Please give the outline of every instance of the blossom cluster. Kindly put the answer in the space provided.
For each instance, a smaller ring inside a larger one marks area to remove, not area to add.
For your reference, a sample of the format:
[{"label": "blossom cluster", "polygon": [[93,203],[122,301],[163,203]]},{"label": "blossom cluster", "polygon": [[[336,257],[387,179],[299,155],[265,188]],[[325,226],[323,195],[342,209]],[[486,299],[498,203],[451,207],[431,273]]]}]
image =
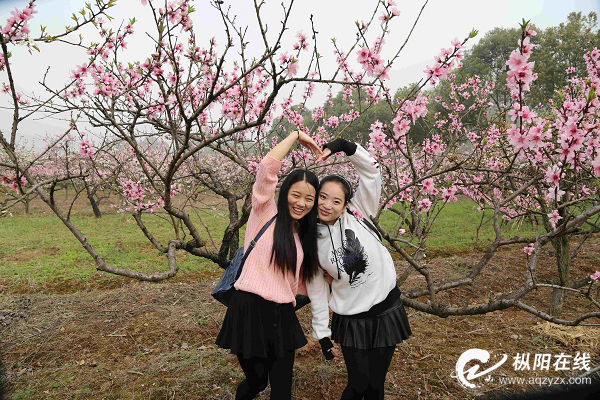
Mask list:
[{"label": "blossom cluster", "polygon": [[388,74],[389,69],[381,57],[380,53],[384,42],[382,38],[378,38],[372,48],[364,46],[358,50],[358,55],[357,60],[366,72],[368,76],[374,77],[378,77],[382,80],[390,79]]},{"label": "blossom cluster", "polygon": [[460,64],[460,60],[462,59],[463,55],[464,42],[461,43],[456,37],[451,43],[453,47],[447,48],[442,48],[439,54],[435,56],[435,62],[432,66],[426,65],[426,69],[423,71],[426,73],[432,84],[436,84],[439,79],[444,79],[452,70],[457,62]]},{"label": "blossom cluster", "polygon": [[533,73],[534,62],[528,62],[533,48],[530,37],[535,36],[536,32],[531,28],[524,30],[524,38],[519,40],[519,47],[511,52],[509,59],[506,63],[509,68],[507,75],[507,87],[511,94],[512,100],[522,100],[525,93],[530,91],[531,83],[537,78],[537,74]]},{"label": "blossom cluster", "polygon": [[90,143],[89,140],[84,139],[80,142],[79,147],[80,152],[82,155],[91,157],[94,153]]},{"label": "blossom cluster", "polygon": [[16,191],[18,190],[19,185],[23,186],[27,184],[27,180],[24,176],[20,176],[18,180],[17,177],[13,176],[13,177],[2,176],[2,183],[6,186]]},{"label": "blossom cluster", "polygon": [[34,1],[30,1],[27,7],[22,10],[15,9],[14,11],[11,11],[11,16],[6,21],[5,25],[1,27],[0,32],[10,41],[22,39],[27,36],[30,32],[28,21],[32,19],[34,14],[36,13]]}]

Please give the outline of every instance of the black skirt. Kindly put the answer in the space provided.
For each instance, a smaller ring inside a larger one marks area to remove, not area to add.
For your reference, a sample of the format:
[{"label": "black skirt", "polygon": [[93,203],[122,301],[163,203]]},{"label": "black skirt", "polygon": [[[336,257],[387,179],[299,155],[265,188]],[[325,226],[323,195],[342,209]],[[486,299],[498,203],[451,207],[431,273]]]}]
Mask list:
[{"label": "black skirt", "polygon": [[359,318],[333,313],[332,320],[332,333],[331,338],[342,346],[350,347],[369,350],[376,348],[394,346],[409,338],[412,333],[402,301],[398,298],[391,305],[388,309],[373,317]]},{"label": "black skirt", "polygon": [[283,356],[285,351],[295,350],[307,344],[307,340],[296,315],[292,303],[281,304],[266,300],[256,294],[236,290],[232,297],[221,328],[216,340],[218,346],[225,349],[230,349],[232,354],[238,354],[245,358],[257,357],[266,358],[275,357],[279,358]]}]

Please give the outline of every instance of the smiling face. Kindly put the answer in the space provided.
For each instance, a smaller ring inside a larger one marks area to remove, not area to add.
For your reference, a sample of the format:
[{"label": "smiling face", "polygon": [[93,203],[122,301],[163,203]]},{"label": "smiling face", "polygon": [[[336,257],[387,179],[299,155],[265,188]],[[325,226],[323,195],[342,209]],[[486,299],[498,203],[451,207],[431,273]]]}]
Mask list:
[{"label": "smiling face", "polygon": [[309,213],[315,203],[316,189],[306,181],[298,181],[290,186],[287,197],[288,203],[288,209],[291,217],[295,220],[299,220]]},{"label": "smiling face", "polygon": [[318,202],[318,215],[320,222],[329,225],[333,225],[337,219],[345,210],[347,206],[347,202],[345,200],[345,193],[341,184],[337,182],[331,181],[322,185],[320,190]]}]

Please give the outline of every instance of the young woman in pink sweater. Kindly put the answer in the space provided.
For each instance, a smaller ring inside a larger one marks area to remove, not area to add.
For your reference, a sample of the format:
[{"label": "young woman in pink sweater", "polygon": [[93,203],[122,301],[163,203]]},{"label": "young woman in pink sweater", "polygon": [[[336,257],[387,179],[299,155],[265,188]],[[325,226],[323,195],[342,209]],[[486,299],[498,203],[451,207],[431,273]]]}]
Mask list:
[{"label": "young woman in pink sweater", "polygon": [[252,209],[247,225],[244,243],[246,249],[258,232],[273,216],[278,215],[258,241],[246,260],[241,274],[235,285],[236,290],[232,297],[220,332],[216,341],[217,345],[236,354],[246,377],[238,386],[235,399],[252,399],[266,387],[269,380],[271,387],[271,399],[291,399],[292,372],[296,349],[308,343],[294,311],[298,287],[304,288],[317,272],[317,216],[316,205],[319,183],[315,174],[306,170],[295,170],[286,177],[281,186],[278,201],[274,199],[278,175],[283,159],[296,141],[319,156],[323,153],[307,133],[295,131],[271,150],[260,163],[253,189]]}]

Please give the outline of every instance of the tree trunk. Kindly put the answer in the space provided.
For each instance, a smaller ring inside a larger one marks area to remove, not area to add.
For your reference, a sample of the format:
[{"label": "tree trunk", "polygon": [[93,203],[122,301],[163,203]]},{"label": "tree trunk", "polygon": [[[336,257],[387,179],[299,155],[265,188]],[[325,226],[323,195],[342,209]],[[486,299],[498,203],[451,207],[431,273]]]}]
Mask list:
[{"label": "tree trunk", "polygon": [[96,218],[101,218],[102,215],[100,210],[94,198],[94,192],[90,190],[89,186],[87,182],[85,182],[85,185],[88,199],[92,207],[94,214]]},{"label": "tree trunk", "polygon": [[[556,283],[561,286],[570,287],[571,282],[569,278],[571,262],[570,245],[570,239],[566,234],[551,241],[554,248],[557,262],[558,274],[558,280]],[[562,309],[566,298],[566,291],[561,289],[553,289],[551,296],[549,310],[549,314],[555,317],[561,317],[562,313]]]},{"label": "tree trunk", "polygon": [[229,259],[233,259],[234,256],[239,246],[239,238],[240,240],[239,234],[239,230],[237,230],[233,235],[230,244]]},{"label": "tree trunk", "polygon": [[102,216],[101,212],[93,196],[89,196],[88,198],[92,207],[94,214],[96,218],[101,218]]}]

